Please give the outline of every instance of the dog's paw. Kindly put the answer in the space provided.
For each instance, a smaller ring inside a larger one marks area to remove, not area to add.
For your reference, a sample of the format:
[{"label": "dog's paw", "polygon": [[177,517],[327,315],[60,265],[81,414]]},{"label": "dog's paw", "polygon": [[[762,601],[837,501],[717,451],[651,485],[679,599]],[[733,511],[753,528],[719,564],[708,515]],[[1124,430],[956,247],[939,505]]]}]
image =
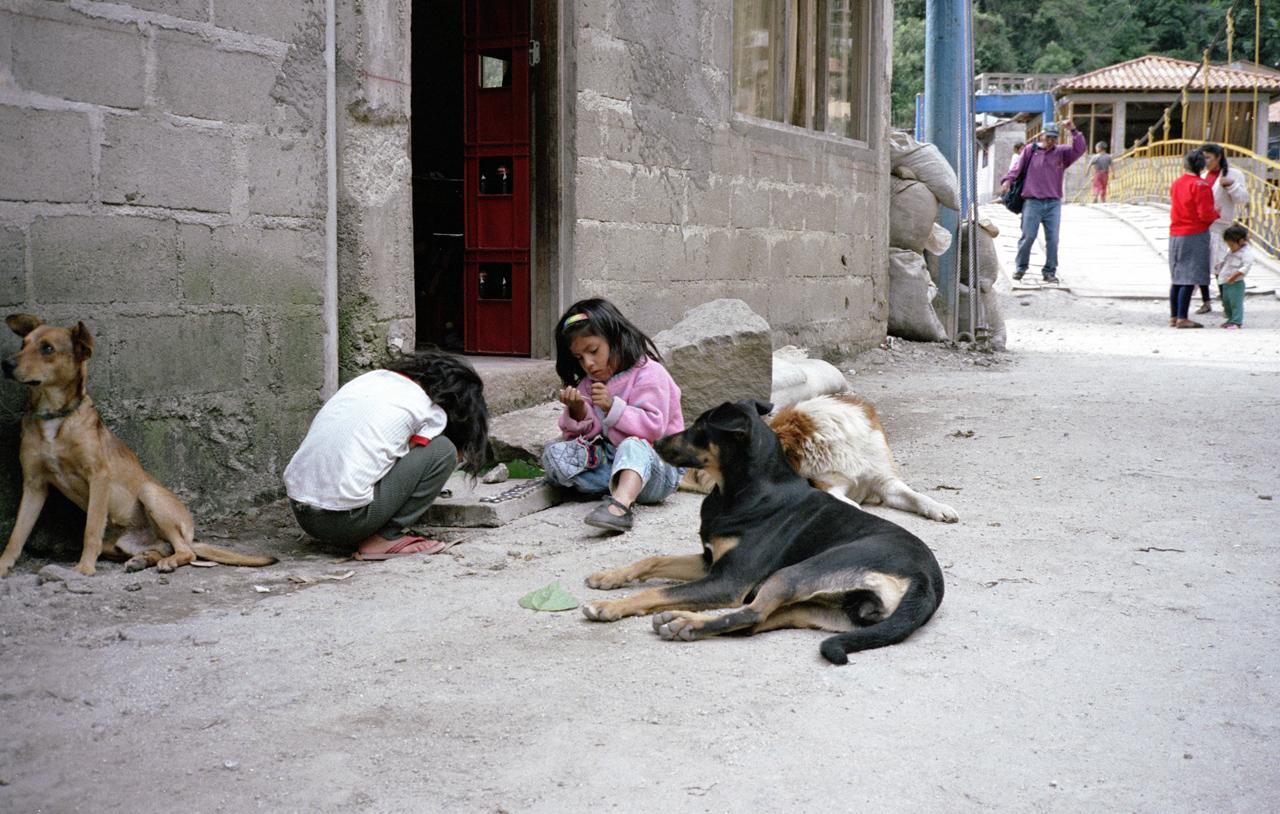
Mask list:
[{"label": "dog's paw", "polygon": [[667,611],[653,615],[653,629],[662,639],[670,641],[691,641],[698,637],[697,631],[701,626],[700,619],[694,614],[676,611]]},{"label": "dog's paw", "polygon": [[623,617],[623,615],[615,602],[606,601],[588,602],[581,606],[584,616],[592,621],[605,622],[613,622]]},{"label": "dog's paw", "polygon": [[625,586],[628,581],[620,571],[601,571],[589,575],[585,580],[585,584],[590,588],[602,590],[612,590]]},{"label": "dog's paw", "polygon": [[4,563],[0,563],[0,578],[6,577],[10,572],[11,568],[11,564]]},{"label": "dog's paw", "polygon": [[149,566],[146,557],[138,555],[131,558],[125,562],[124,567],[125,571],[130,573],[143,570]]},{"label": "dog's paw", "polygon": [[936,507],[929,512],[928,517],[933,520],[946,523],[955,523],[959,521],[959,516],[957,511],[948,505],[939,503]]},{"label": "dog's paw", "polygon": [[96,572],[95,564],[91,563],[79,562],[74,568],[75,571],[86,576],[93,576]]}]

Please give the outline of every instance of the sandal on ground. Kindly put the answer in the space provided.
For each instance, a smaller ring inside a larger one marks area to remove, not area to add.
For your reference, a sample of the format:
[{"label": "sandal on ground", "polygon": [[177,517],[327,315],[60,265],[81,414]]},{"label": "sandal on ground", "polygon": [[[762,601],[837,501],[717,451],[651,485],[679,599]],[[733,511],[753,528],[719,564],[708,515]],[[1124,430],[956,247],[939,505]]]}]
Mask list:
[{"label": "sandal on ground", "polygon": [[1170,317],[1169,322],[1169,327],[1177,327],[1177,323],[1178,321],[1176,317]]},{"label": "sandal on ground", "polygon": [[1195,313],[1200,314],[1211,313],[1212,309],[1209,303],[1203,303],[1196,311]]},{"label": "sandal on ground", "polygon": [[447,547],[447,543],[418,536],[408,535],[391,542],[385,551],[368,553],[358,550],[352,554],[352,559],[364,561],[381,561],[405,556],[428,555],[438,553]]},{"label": "sandal on ground", "polygon": [[1175,327],[1180,329],[1203,328],[1202,324],[1189,319],[1179,319]]},{"label": "sandal on ground", "polygon": [[[630,530],[633,525],[633,510],[610,496],[600,502],[584,519],[584,523],[591,526],[608,530],[623,532]],[[615,515],[608,510],[611,505],[615,506],[625,513],[621,516]]]}]

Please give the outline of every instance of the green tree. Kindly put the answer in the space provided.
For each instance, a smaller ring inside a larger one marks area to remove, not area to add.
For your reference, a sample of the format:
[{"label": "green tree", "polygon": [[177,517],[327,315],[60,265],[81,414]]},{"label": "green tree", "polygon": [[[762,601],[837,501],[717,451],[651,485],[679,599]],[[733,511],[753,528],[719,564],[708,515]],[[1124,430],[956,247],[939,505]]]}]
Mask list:
[{"label": "green tree", "polygon": [[1036,58],[1029,69],[1032,73],[1055,74],[1070,74],[1075,73],[1076,60],[1074,54],[1055,41],[1050,41]]},{"label": "green tree", "polygon": [[974,51],[975,73],[994,72],[1007,72],[1013,69],[1009,66],[1017,65],[1017,53],[1009,37],[1009,32],[1004,20],[998,16],[987,12],[976,11],[974,15]]},{"label": "green tree", "polygon": [[925,22],[923,18],[907,17],[894,20],[894,44],[892,64],[891,107],[891,118],[895,126],[908,127],[914,120],[916,94],[923,92],[924,76]]}]

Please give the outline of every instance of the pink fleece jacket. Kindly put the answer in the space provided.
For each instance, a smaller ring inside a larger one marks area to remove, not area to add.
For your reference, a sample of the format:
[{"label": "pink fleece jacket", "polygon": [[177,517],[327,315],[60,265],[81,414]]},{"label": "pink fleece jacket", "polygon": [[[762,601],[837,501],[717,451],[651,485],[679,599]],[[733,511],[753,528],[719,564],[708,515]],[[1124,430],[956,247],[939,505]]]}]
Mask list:
[{"label": "pink fleece jacket", "polygon": [[591,403],[591,380],[585,376],[577,386],[588,408],[587,417],[582,421],[573,420],[566,407],[558,422],[565,439],[581,436],[592,438],[604,431],[615,446],[630,436],[653,442],[664,436],[682,431],[684,427],[679,388],[664,367],[656,361],[646,357],[629,369],[614,375],[606,384],[613,399],[612,407],[601,422],[600,410]]}]

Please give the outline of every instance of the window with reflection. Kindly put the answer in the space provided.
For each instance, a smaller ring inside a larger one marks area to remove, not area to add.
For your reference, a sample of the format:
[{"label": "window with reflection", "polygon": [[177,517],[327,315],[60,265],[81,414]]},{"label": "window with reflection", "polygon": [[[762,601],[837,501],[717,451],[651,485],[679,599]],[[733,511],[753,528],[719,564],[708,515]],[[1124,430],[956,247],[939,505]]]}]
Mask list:
[{"label": "window with reflection", "polygon": [[735,112],[850,139],[866,141],[869,129],[870,37],[870,3],[866,0],[735,0],[733,7],[733,87]]},{"label": "window with reflection", "polygon": [[479,79],[481,89],[494,89],[507,87],[510,82],[511,54],[510,50],[485,51],[480,54]]}]

